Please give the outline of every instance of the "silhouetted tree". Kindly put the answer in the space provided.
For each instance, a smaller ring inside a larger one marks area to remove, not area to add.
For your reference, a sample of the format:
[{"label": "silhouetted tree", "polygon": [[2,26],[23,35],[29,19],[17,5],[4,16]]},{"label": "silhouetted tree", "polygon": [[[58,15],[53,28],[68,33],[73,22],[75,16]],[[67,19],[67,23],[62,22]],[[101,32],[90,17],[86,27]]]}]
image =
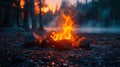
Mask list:
[{"label": "silhouetted tree", "polygon": [[29,1],[27,0],[25,0],[25,4],[24,11],[24,21],[23,28],[27,30],[29,30]]},{"label": "silhouetted tree", "polygon": [[0,1],[0,5],[2,8],[0,8],[1,9],[2,9],[3,12],[2,13],[4,16],[3,22],[1,22],[0,27],[14,27],[14,23],[15,24],[13,20],[13,3],[17,0],[2,0]]},{"label": "silhouetted tree", "polygon": [[35,13],[34,6],[34,0],[30,0],[30,14],[32,22],[32,29],[37,29],[37,24],[36,17],[34,13]]},{"label": "silhouetted tree", "polygon": [[21,23],[19,19],[20,19],[20,12],[21,14],[20,9],[20,0],[17,0],[16,3],[16,22],[18,27],[21,27],[20,23]]},{"label": "silhouetted tree", "polygon": [[44,30],[42,20],[42,8],[45,7],[46,7],[45,0],[39,0],[40,4],[39,6],[40,8],[39,21],[39,25],[40,25],[39,29],[42,30]]}]

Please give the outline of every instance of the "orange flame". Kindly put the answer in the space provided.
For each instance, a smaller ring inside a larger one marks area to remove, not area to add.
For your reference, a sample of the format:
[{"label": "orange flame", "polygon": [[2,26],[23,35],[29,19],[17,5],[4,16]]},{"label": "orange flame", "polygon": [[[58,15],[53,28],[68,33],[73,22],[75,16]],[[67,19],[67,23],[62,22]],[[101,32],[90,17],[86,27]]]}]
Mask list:
[{"label": "orange flame", "polygon": [[20,8],[23,9],[25,4],[25,0],[20,0]]},{"label": "orange flame", "polygon": [[38,0],[35,0],[34,2],[34,6],[35,14],[39,14],[40,13],[40,9],[39,4],[40,4]]},{"label": "orange flame", "polygon": [[73,23],[73,19],[72,21],[71,16],[68,15],[67,17],[65,14],[62,14],[62,18],[65,19],[64,25],[63,23],[61,27],[62,28],[60,32],[52,32],[51,36],[50,37],[55,41],[62,40],[66,39],[64,40],[69,40],[74,41],[74,37],[72,33],[73,33],[74,28]]}]

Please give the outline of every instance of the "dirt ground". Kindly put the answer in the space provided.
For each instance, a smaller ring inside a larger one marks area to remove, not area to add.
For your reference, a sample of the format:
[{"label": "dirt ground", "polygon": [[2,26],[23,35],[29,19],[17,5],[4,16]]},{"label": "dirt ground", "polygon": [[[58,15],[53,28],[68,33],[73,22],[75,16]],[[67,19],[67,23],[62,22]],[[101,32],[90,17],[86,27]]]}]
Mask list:
[{"label": "dirt ground", "polygon": [[[16,37],[6,34],[3,38],[3,35],[1,35],[0,40],[0,67],[120,67],[120,34],[110,34],[106,33],[102,34],[98,34],[94,33],[90,34],[79,34],[79,36],[83,36],[87,37],[90,42],[90,47],[89,49],[77,48],[73,48],[69,50],[63,51],[55,50],[51,48],[47,47],[48,48],[43,48],[36,46],[28,48],[25,48],[21,47],[20,42],[22,45],[24,37],[22,37],[22,35],[16,33]],[[16,46],[10,46],[13,44],[19,44]],[[9,39],[12,38],[14,39]],[[6,44],[7,42],[7,46]]]}]

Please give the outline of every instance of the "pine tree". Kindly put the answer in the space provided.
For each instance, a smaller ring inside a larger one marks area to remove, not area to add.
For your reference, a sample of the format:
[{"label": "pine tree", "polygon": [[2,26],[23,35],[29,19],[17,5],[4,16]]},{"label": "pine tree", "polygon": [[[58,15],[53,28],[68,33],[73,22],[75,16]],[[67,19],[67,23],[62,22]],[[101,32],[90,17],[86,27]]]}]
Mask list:
[{"label": "pine tree", "polygon": [[42,8],[46,7],[48,5],[45,4],[45,0],[39,0],[40,4],[39,7],[40,5],[40,9],[39,20],[39,24],[40,26],[39,28],[42,32],[44,30],[42,20]]},{"label": "pine tree", "polygon": [[13,21],[13,2],[17,0],[1,0],[0,5],[2,8],[1,7],[0,9],[3,9],[1,10],[5,13],[3,14],[4,16],[3,22],[0,24],[0,27],[13,27],[15,23]]},{"label": "pine tree", "polygon": [[27,30],[29,30],[29,1],[27,0],[25,0],[25,4],[24,11],[24,21],[23,28]]}]

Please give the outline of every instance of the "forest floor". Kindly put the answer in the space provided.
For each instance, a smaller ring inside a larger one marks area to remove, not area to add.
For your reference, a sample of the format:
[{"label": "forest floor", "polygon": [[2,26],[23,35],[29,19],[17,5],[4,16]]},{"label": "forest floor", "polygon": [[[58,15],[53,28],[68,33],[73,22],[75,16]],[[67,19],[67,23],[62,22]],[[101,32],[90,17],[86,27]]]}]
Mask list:
[{"label": "forest floor", "polygon": [[[55,50],[51,48],[47,47],[48,48],[42,48],[37,46],[28,48],[25,48],[21,47],[24,42],[24,39],[25,35],[27,39],[32,38],[32,37],[33,36],[29,37],[24,33],[23,35],[20,33],[14,32],[14,34],[8,33],[0,33],[0,67],[120,67],[120,34],[107,34],[109,33],[103,34],[91,34],[80,34],[78,35],[87,37],[90,42],[90,49],[75,48],[69,49],[71,50],[61,51]],[[16,44],[15,45],[15,46],[12,45]]]}]

